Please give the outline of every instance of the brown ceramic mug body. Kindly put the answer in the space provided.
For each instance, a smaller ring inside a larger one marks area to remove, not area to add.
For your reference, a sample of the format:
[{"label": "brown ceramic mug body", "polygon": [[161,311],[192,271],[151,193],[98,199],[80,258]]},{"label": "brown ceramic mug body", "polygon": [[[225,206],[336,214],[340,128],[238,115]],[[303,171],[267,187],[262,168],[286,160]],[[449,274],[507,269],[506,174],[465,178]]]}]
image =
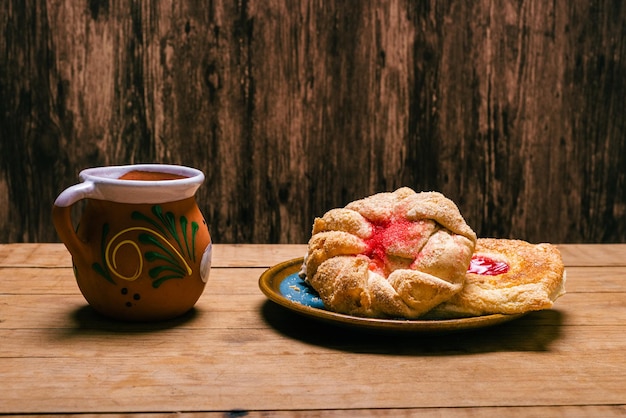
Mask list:
[{"label": "brown ceramic mug body", "polygon": [[[71,254],[77,283],[84,297],[95,310],[112,318],[130,321],[150,321],[170,319],[185,313],[193,307],[204,290],[210,272],[212,243],[206,223],[196,203],[195,194],[204,180],[203,172],[189,167],[155,164],[93,168],[80,172],[81,183],[70,187],[60,194],[53,207],[53,221],[59,236]],[[71,218],[72,206],[80,200],[86,201],[76,231]]]}]

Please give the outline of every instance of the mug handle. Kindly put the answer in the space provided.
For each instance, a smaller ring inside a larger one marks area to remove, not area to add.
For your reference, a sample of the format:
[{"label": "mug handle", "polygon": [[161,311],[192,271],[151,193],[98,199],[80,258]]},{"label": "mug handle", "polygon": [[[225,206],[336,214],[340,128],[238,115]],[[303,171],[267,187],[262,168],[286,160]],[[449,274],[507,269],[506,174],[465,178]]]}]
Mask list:
[{"label": "mug handle", "polygon": [[86,181],[81,183],[71,186],[63,191],[57,198],[54,203],[52,211],[52,220],[58,235],[73,257],[83,255],[86,251],[86,243],[79,238],[74,229],[71,217],[71,207],[80,200],[94,196],[95,192],[94,182]]}]

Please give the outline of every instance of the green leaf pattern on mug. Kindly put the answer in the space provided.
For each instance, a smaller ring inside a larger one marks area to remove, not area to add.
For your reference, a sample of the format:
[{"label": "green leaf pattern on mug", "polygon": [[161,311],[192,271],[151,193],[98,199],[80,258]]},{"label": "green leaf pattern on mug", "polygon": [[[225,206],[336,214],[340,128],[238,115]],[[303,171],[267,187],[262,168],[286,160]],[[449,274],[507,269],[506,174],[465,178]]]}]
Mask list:
[{"label": "green leaf pattern on mug", "polygon": [[[193,272],[187,260],[195,261],[195,242],[199,226],[196,221],[189,223],[185,216],[181,216],[178,221],[182,235],[182,239],[178,232],[175,215],[171,212],[163,213],[161,205],[155,205],[151,207],[152,217],[135,210],[131,215],[132,219],[145,222],[149,225],[148,227],[138,226],[132,227],[119,232],[106,243],[109,228],[108,224],[103,224],[102,245],[102,264],[94,263],[91,267],[108,281],[115,284],[112,275],[128,281],[136,280],[140,276],[144,266],[144,261],[148,263],[160,263],[147,271],[152,280],[152,287],[157,288],[164,282],[171,279],[183,279]],[[138,267],[134,274],[130,276],[124,276],[116,269],[115,255],[122,246],[129,246],[136,251]],[[139,232],[138,241],[145,246],[150,246],[154,248],[142,254],[139,245],[134,241],[127,239],[123,239],[124,235],[132,231]],[[171,237],[175,245],[168,238]]]}]

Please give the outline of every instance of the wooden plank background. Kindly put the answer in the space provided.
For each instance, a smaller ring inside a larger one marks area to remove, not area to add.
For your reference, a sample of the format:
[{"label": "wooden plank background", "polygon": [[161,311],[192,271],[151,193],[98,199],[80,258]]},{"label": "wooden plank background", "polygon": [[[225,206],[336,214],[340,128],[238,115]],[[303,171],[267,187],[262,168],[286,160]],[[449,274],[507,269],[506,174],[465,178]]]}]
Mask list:
[{"label": "wooden plank background", "polygon": [[329,209],[373,193],[408,185],[416,190],[439,190],[454,200],[478,235],[564,243],[626,241],[626,113],[626,4],[609,0],[424,1],[254,0],[223,1],[2,0],[0,10],[0,242],[57,241],[49,216],[53,200],[62,189],[76,182],[80,169],[99,165],[153,162],[185,164],[202,169],[208,179],[197,196],[216,243],[303,243],[308,239],[313,219]]}]

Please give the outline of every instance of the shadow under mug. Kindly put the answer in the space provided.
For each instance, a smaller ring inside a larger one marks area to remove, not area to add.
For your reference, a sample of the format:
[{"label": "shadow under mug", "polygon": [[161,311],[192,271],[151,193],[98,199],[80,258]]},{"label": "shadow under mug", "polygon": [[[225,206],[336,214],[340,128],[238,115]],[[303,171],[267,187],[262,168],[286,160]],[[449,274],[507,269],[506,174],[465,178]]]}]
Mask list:
[{"label": "shadow under mug", "polygon": [[[203,292],[210,273],[212,250],[212,243],[206,222],[196,203],[195,194],[204,181],[204,174],[196,169],[183,166],[156,164],[99,167],[83,170],[79,175],[81,182],[66,189],[58,196],[54,204],[52,216],[55,229],[71,255],[75,277],[81,292],[89,304],[97,311],[111,318],[128,321],[149,321],[166,320],[182,315],[193,307]],[[76,230],[72,219],[72,207],[81,200],[85,202]]]}]

